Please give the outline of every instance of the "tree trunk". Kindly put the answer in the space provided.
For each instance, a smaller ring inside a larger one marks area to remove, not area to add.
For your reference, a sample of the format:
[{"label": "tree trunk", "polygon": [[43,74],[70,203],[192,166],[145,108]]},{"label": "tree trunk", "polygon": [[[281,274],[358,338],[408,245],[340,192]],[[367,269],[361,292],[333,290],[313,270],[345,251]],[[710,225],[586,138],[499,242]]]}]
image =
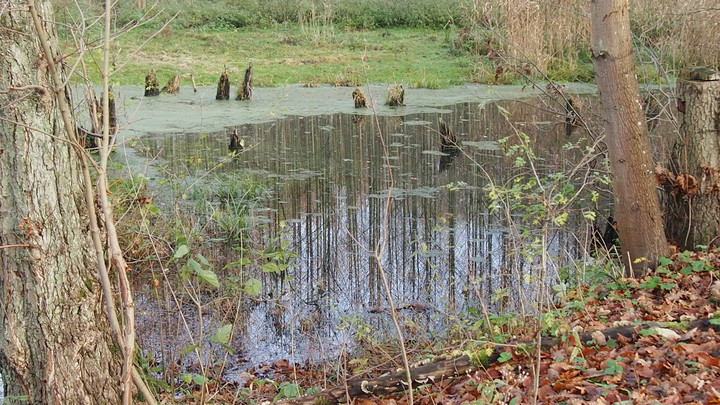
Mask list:
[{"label": "tree trunk", "polygon": [[638,85],[635,73],[634,55],[631,43],[628,0],[592,0],[592,45],[593,57],[607,131],[606,137],[616,205],[616,216],[622,256],[628,274],[642,275],[647,269],[654,266],[659,258],[668,252],[656,187],[646,124]]},{"label": "tree trunk", "polygon": [[[0,49],[5,50],[0,62],[0,290],[2,295],[0,319],[0,368],[5,386],[5,404],[118,404],[121,397],[119,380],[122,373],[119,348],[115,347],[104,313],[96,273],[97,268],[88,230],[88,216],[83,196],[82,175],[77,155],[61,122],[47,62],[43,58],[25,1],[11,0],[0,16],[0,25],[7,28],[0,31]],[[52,16],[51,1],[44,1],[37,6],[41,16]],[[45,27],[53,47],[57,49],[57,39],[52,24]]]},{"label": "tree trunk", "polygon": [[680,114],[680,140],[675,144],[672,156],[672,174],[673,184],[666,184],[667,195],[666,228],[668,236],[685,249],[694,249],[697,245],[720,246],[720,80],[717,73],[704,77],[692,76],[697,70],[685,70],[677,82],[678,106]]}]

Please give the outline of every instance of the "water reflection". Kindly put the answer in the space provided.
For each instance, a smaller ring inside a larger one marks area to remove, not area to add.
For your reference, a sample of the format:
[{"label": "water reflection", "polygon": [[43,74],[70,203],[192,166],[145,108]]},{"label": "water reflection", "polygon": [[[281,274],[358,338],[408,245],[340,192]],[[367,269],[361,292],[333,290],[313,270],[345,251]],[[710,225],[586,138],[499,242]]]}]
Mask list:
[{"label": "water reflection", "polygon": [[[385,296],[375,253],[381,252],[379,262],[387,274],[395,302],[404,309],[401,316],[424,323],[426,333],[441,329],[448,316],[476,303],[482,297],[492,309],[532,307],[534,300],[524,276],[537,270],[533,263],[525,263],[509,236],[507,220],[492,211],[485,187],[489,180],[504,185],[516,174],[509,159],[501,153],[497,140],[522,130],[531,137],[534,149],[544,164],[541,171],[565,170],[578,162],[577,152],[561,148],[569,140],[564,127],[564,115],[551,111],[540,99],[502,102],[502,109],[493,104],[464,103],[449,107],[442,113],[408,115],[401,117],[380,117],[339,114],[323,116],[290,117],[267,124],[237,126],[221,133],[166,135],[141,139],[151,155],[159,158],[173,176],[196,179],[209,172],[249,174],[272,186],[272,199],[253,215],[257,222],[254,238],[286,238],[297,257],[288,269],[289,280],[263,273],[265,301],[247,308],[247,321],[242,336],[237,337],[247,357],[254,361],[270,361],[285,357],[301,358],[332,355],[347,337],[338,328],[343,317],[355,316],[374,327],[389,330]],[[560,231],[547,236],[555,270],[577,252],[576,240]],[[463,146],[460,154],[444,149],[437,125],[440,118],[447,122]],[[229,157],[228,144],[234,130],[246,146],[237,157]],[[500,291],[508,292],[503,300],[489,300]],[[283,230],[278,227],[281,220],[288,223]]]}]

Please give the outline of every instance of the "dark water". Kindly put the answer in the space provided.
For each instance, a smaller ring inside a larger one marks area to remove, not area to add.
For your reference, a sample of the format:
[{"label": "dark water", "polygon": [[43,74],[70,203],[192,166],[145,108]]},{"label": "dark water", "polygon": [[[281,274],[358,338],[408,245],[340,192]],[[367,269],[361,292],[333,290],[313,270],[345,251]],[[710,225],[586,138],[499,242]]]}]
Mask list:
[{"label": "dark water", "polygon": [[[379,118],[346,114],[319,116],[292,116],[271,123],[233,127],[216,134],[181,133],[144,137],[138,145],[155,158],[168,178],[185,178],[184,183],[200,185],[217,175],[241,176],[267,185],[271,196],[247,216],[254,226],[245,245],[259,244],[266,239],[285,240],[295,256],[285,278],[247,268],[264,282],[260,300],[224,299],[225,311],[217,310],[217,298],[205,300],[202,312],[186,298],[183,302],[188,328],[171,309],[162,313],[154,296],[141,293],[138,298],[143,347],[156,348],[161,324],[179,345],[190,346],[189,329],[197,341],[201,324],[205,335],[213,334],[219,325],[239,319],[230,369],[283,358],[299,360],[334,358],[343,347],[352,346],[352,335],[358,330],[393,337],[376,251],[388,279],[394,300],[404,321],[410,321],[407,332],[415,339],[442,332],[457,314],[483,300],[491,310],[532,311],[538,290],[529,276],[540,274],[540,264],[523,256],[504,213],[494,211],[486,187],[490,182],[509,185],[518,172],[499,148],[498,140],[521,131],[529,135],[543,176],[575,167],[580,158],[579,152],[566,150],[563,145],[583,135],[582,130],[567,136],[562,113],[541,99],[484,104],[466,103],[446,107],[443,112]],[[584,244],[573,236],[586,230],[588,224],[577,214],[561,229],[552,229],[545,236],[550,266],[543,269],[550,280],[556,278],[559,271],[580,255]],[[456,155],[441,152],[438,118],[449,123],[462,143],[462,152]],[[228,157],[229,134],[235,128],[247,147],[237,158]],[[236,241],[223,245],[216,243],[219,261],[237,260]],[[238,318],[221,318],[229,313],[238,314]],[[591,100],[585,106],[592,111]]]}]

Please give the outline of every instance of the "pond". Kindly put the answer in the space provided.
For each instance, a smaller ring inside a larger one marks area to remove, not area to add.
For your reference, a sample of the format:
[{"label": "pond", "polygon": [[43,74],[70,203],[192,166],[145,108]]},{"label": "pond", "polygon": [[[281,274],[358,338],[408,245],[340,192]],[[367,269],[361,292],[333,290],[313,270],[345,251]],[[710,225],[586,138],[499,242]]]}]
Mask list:
[{"label": "pond", "polygon": [[[214,101],[214,88],[145,100],[140,88],[129,87],[116,90],[130,124],[120,132],[121,146],[113,158],[132,171],[143,171],[158,194],[172,182],[186,194],[214,179],[239,179],[262,185],[269,193],[243,219],[251,229],[242,245],[246,248],[273,241],[288,253],[286,274],[279,275],[248,268],[249,274],[263,281],[259,298],[225,297],[199,295],[203,300],[157,298],[148,287],[137,289],[139,337],[143,348],[168,355],[196,345],[204,347],[205,360],[222,357],[227,379],[234,380],[246,366],[283,359],[296,361],[331,359],[352,345],[355,333],[379,333],[393,338],[382,274],[386,277],[395,304],[413,339],[429,338],[444,331],[462,312],[483,302],[490,310],[531,311],[536,297],[530,277],[539,271],[536,263],[523,261],[513,241],[506,216],[494,208],[486,186],[511,184],[518,174],[513,160],[502,152],[498,140],[525,132],[541,165],[537,169],[541,177],[575,168],[582,155],[580,150],[563,146],[578,139],[582,131],[567,134],[564,107],[534,88],[471,86],[442,90],[407,90],[407,107],[383,107],[385,87],[371,86],[377,109],[356,110],[352,107],[351,88],[301,88],[257,89],[253,102]],[[578,240],[575,235],[587,232],[587,221],[577,214],[563,227],[547,235],[550,279],[584,252],[586,240]],[[207,240],[221,267],[214,270],[223,279],[222,264],[238,260],[240,242],[231,240]],[[231,354],[206,340],[224,323],[235,323]],[[461,144],[460,154],[442,147],[438,126],[440,118],[450,125]],[[234,157],[227,148],[234,130],[246,147]],[[568,93],[592,94],[595,88],[585,85],[567,88]],[[589,96],[583,107],[590,113],[597,108]],[[160,209],[171,212],[173,205],[168,203]]]}]

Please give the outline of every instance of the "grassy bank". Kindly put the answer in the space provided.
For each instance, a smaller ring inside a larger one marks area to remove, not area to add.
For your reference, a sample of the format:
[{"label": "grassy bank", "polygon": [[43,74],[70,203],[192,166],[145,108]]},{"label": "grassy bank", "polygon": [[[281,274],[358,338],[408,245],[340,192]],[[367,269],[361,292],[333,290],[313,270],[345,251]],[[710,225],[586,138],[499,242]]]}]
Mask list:
[{"label": "grassy bank", "polygon": [[[225,67],[236,80],[250,61],[256,68],[256,86],[276,86],[288,83],[354,85],[368,82],[401,83],[417,87],[442,87],[465,82],[499,84],[524,82],[524,75],[563,81],[593,81],[594,77],[590,48],[589,2],[562,0],[552,4],[533,1],[501,2],[486,0],[400,0],[396,1],[376,0],[357,2],[348,0],[298,1],[197,2],[190,0],[172,0],[157,6],[147,5],[142,9],[136,5],[143,1],[119,3],[113,19],[117,32],[142,22],[142,26],[120,37],[114,42],[116,65],[125,67],[112,78],[117,84],[141,84],[149,68],[155,69],[162,81],[178,74],[189,78],[191,73],[201,85],[214,83]],[[720,11],[711,0],[670,0],[662,2],[641,0],[633,3],[631,13],[640,80],[648,82],[664,82],[681,68],[692,65],[720,66],[720,44],[707,39],[720,29]],[[97,4],[80,2],[60,6],[60,18],[76,31],[85,32],[86,49],[98,43],[97,27],[90,26],[91,19],[80,19],[79,8],[85,17],[98,14]],[[67,27],[64,34],[68,54],[77,48]],[[90,80],[99,81],[98,69],[90,68]],[[91,64],[100,58],[88,56],[86,60]]]},{"label": "grassy bank", "polygon": [[[223,69],[228,68],[232,80],[239,80],[250,62],[254,65],[256,86],[276,86],[292,83],[302,83],[309,86],[321,84],[344,85],[356,85],[368,82],[403,82],[418,87],[436,88],[458,84],[472,80],[474,59],[470,54],[454,52],[448,45],[449,32],[430,28],[410,28],[364,31],[341,31],[328,35],[308,33],[299,24],[287,24],[272,28],[245,28],[218,32],[193,29],[167,29],[136,51],[154,32],[150,30],[136,30],[124,36],[118,43],[118,59],[128,63],[112,79],[115,84],[140,84],[151,67],[163,82],[178,73],[187,79],[191,73],[199,84],[214,84]],[[90,78],[94,81],[99,80],[99,74],[93,73]],[[190,80],[184,80],[186,86]]]}]

